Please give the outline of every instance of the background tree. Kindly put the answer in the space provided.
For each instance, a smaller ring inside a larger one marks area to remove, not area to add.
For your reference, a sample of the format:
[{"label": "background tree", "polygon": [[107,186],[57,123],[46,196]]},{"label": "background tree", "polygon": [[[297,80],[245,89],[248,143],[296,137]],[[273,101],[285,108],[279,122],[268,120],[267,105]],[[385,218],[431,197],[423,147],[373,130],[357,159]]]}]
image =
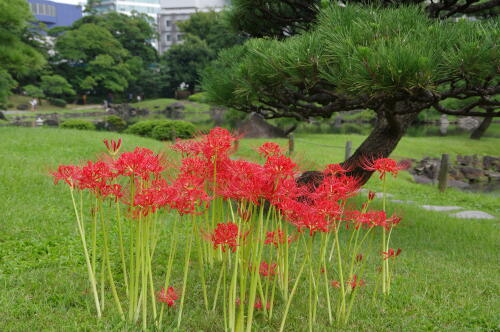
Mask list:
[{"label": "background tree", "polygon": [[95,90],[98,95],[104,95],[109,92],[123,92],[128,87],[128,83],[131,78],[130,68],[126,61],[129,56],[129,52],[123,48],[120,42],[112,36],[108,30],[95,24],[88,23],[80,25],[78,28],[66,32],[57,38],[55,46],[56,56],[52,59],[55,72],[68,80],[73,87],[80,91]]},{"label": "background tree", "polygon": [[160,71],[163,93],[167,95],[172,95],[182,82],[189,84],[190,90],[194,91],[196,87],[199,83],[201,71],[215,58],[219,51],[242,43],[246,38],[232,29],[228,24],[224,12],[218,12],[210,11],[208,12],[199,12],[194,14],[186,21],[177,23],[181,32],[183,31],[184,41],[171,47],[168,51],[164,53],[160,60]]},{"label": "background tree", "polygon": [[33,98],[45,98],[45,95],[43,91],[40,87],[30,84],[25,86],[24,85],[23,89],[26,94],[27,95]]},{"label": "background tree", "polygon": [[198,12],[193,14],[188,20],[176,23],[179,27],[180,31],[186,34],[197,37],[206,42],[207,46],[216,54],[221,50],[227,48],[243,43],[247,39],[242,34],[231,28],[229,21],[228,23],[226,12],[221,12],[210,11],[206,12]]},{"label": "background tree", "polygon": [[41,77],[41,81],[40,86],[46,96],[56,98],[62,98],[73,97],[76,93],[72,87],[65,78],[59,75],[45,75]]},{"label": "background tree", "polygon": [[[439,112],[453,115],[500,116],[500,109],[487,113],[477,108],[500,105],[493,97],[500,93],[498,41],[500,34],[499,21],[481,22],[462,21],[454,23],[429,19],[421,8],[414,6],[395,8],[365,8],[355,5],[344,7],[330,6],[322,10],[313,29],[282,41],[267,39],[252,39],[242,46],[223,52],[214,66],[204,74],[204,86],[213,102],[248,112],[258,112],[267,118],[290,117],[302,120],[317,116],[327,118],[336,112],[369,108],[376,113],[378,121],[372,132],[346,163],[365,182],[371,174],[360,167],[364,158],[387,157],[392,152],[405,132],[421,111],[433,106]],[[475,96],[474,100],[459,109],[448,109],[442,102],[451,99],[467,99]]]},{"label": "background tree", "polygon": [[195,36],[187,35],[182,44],[173,45],[164,55],[160,60],[160,67],[163,74],[163,78],[167,83],[166,87],[168,91],[175,91],[183,82],[188,84],[190,92],[194,91],[199,79],[199,72],[207,66],[210,61],[214,58],[214,53],[208,46],[206,42]]},{"label": "background tree", "polygon": [[26,30],[32,17],[27,1],[22,0],[0,0],[0,103],[5,101],[7,96],[10,94],[10,90],[16,86],[16,80],[28,75],[31,71],[41,69],[45,62],[43,57],[38,51],[23,40],[23,34]]}]

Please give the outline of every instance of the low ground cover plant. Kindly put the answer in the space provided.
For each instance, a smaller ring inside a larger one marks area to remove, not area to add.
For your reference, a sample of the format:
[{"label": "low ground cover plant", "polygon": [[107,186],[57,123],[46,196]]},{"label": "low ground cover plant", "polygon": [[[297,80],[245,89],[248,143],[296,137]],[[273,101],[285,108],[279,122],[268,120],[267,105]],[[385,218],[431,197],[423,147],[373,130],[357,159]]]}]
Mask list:
[{"label": "low ground cover plant", "polygon": [[[370,205],[376,195],[371,191],[361,205],[351,199],[361,192],[357,180],[348,175],[348,170],[337,164],[328,165],[324,170],[325,177],[320,185],[301,185],[296,181],[298,166],[274,143],[264,143],[258,150],[262,163],[233,159],[237,139],[224,129],[217,128],[193,140],[179,141],[171,147],[183,156],[180,161],[170,160],[145,148],[136,147],[132,152],[119,153],[121,141],[105,141],[108,155],[82,165],[61,165],[53,173],[55,183],[62,181],[68,185],[85,259],[96,315],[101,318],[104,307],[105,292],[111,291],[116,310],[123,319],[131,324],[140,324],[144,330],[152,324],[161,329],[164,324],[180,327],[189,288],[202,288],[204,310],[219,313],[226,331],[252,331],[258,319],[260,326],[280,313],[280,331],[285,330],[290,307],[299,288],[305,289],[308,296],[307,314],[309,330],[313,330],[318,315],[326,314],[332,326],[342,327],[348,322],[358,294],[370,292],[375,300],[391,292],[392,265],[402,250],[389,246],[393,231],[400,222],[400,218],[385,211],[385,197],[382,210],[374,210]],[[396,175],[402,167],[390,159],[367,159],[362,165],[365,169],[378,172],[384,188],[387,174]],[[173,224],[169,239],[169,250],[166,262],[157,260],[155,252],[166,222]],[[179,246],[184,246],[184,262],[180,270],[173,265]],[[156,282],[155,273],[158,264],[167,264],[161,285]],[[199,283],[195,285],[187,285],[188,274],[197,274]],[[173,284],[173,273],[182,273],[182,284]],[[179,232],[186,232],[187,243],[178,244]]]},{"label": "low ground cover plant", "polygon": [[95,130],[96,128],[95,124],[90,121],[79,119],[72,119],[70,120],[66,120],[59,125],[60,128],[70,129],[87,130]]}]

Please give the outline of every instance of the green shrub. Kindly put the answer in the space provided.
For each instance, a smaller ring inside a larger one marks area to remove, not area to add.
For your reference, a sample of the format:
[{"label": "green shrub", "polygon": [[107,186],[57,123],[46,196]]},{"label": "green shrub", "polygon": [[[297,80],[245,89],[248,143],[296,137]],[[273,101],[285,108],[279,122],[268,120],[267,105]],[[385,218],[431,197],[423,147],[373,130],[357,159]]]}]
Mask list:
[{"label": "green shrub", "polygon": [[154,127],[152,133],[152,137],[158,140],[171,140],[174,135],[175,130],[175,138],[192,138],[197,128],[193,124],[189,122],[176,120],[171,120],[173,121],[165,122],[161,123]]},{"label": "green shrub", "polygon": [[159,124],[159,122],[164,121],[169,121],[167,120],[147,120],[145,121],[141,121],[136,123],[132,125],[127,128],[126,133],[128,133],[136,135],[148,137],[152,137],[152,132],[155,126]]},{"label": "green shrub", "polygon": [[107,125],[107,130],[113,131],[117,131],[119,132],[123,130],[127,127],[127,123],[121,118],[115,115],[112,115],[107,117],[105,121]]},{"label": "green shrub", "polygon": [[74,119],[72,120],[67,120],[63,122],[60,124],[60,128],[72,129],[85,130],[94,130],[96,129],[95,125],[91,122],[86,120]]},{"label": "green shrub", "polygon": [[190,101],[200,103],[205,103],[207,100],[206,93],[204,92],[200,92],[189,96],[188,99]]},{"label": "green shrub", "polygon": [[56,98],[48,98],[49,103],[52,105],[59,107],[66,107],[67,103],[64,99]]},{"label": "green shrub", "polygon": [[167,140],[172,139],[174,131],[175,129],[175,136],[178,138],[191,138],[196,131],[196,127],[192,123],[184,121],[176,120],[147,120],[145,121],[141,121],[134,124],[127,128],[126,133],[134,134],[136,135],[154,138],[160,140]]}]

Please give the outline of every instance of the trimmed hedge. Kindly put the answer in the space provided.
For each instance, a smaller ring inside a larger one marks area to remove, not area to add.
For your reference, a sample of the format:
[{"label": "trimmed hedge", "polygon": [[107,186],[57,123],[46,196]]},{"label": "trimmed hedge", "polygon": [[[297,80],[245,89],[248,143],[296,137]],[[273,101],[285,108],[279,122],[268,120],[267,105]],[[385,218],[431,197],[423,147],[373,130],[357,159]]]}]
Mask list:
[{"label": "trimmed hedge", "polygon": [[71,129],[86,130],[95,130],[96,128],[94,124],[95,123],[89,122],[91,121],[76,119],[72,119],[74,120],[67,120],[63,122],[58,126],[61,128]]},{"label": "trimmed hedge", "polygon": [[154,138],[160,140],[168,140],[172,139],[175,131],[175,138],[192,138],[197,129],[192,123],[179,120],[147,120],[145,121],[141,121],[134,124],[127,128],[126,133],[134,134],[136,135]]},{"label": "trimmed hedge", "polygon": [[107,125],[107,129],[111,131],[116,131],[120,132],[124,130],[127,126],[127,123],[123,119],[118,116],[114,115],[109,115],[105,120],[105,121]]}]

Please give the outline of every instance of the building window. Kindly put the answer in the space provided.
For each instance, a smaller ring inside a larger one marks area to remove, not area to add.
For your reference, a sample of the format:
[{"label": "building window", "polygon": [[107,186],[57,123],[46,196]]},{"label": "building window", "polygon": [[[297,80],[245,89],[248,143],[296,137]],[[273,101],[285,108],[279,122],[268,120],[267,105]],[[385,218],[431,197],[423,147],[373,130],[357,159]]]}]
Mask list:
[{"label": "building window", "polygon": [[56,17],[56,10],[55,6],[45,4],[37,3],[29,3],[31,11],[34,15],[40,15],[47,16]]},{"label": "building window", "polygon": [[170,27],[171,26],[171,22],[172,21],[168,20],[166,22],[166,27]]},{"label": "building window", "polygon": [[177,41],[182,41],[183,37],[183,35],[182,34],[178,34],[177,37]]},{"label": "building window", "polygon": [[172,35],[168,34],[166,36],[166,41],[171,41],[171,36]]}]

